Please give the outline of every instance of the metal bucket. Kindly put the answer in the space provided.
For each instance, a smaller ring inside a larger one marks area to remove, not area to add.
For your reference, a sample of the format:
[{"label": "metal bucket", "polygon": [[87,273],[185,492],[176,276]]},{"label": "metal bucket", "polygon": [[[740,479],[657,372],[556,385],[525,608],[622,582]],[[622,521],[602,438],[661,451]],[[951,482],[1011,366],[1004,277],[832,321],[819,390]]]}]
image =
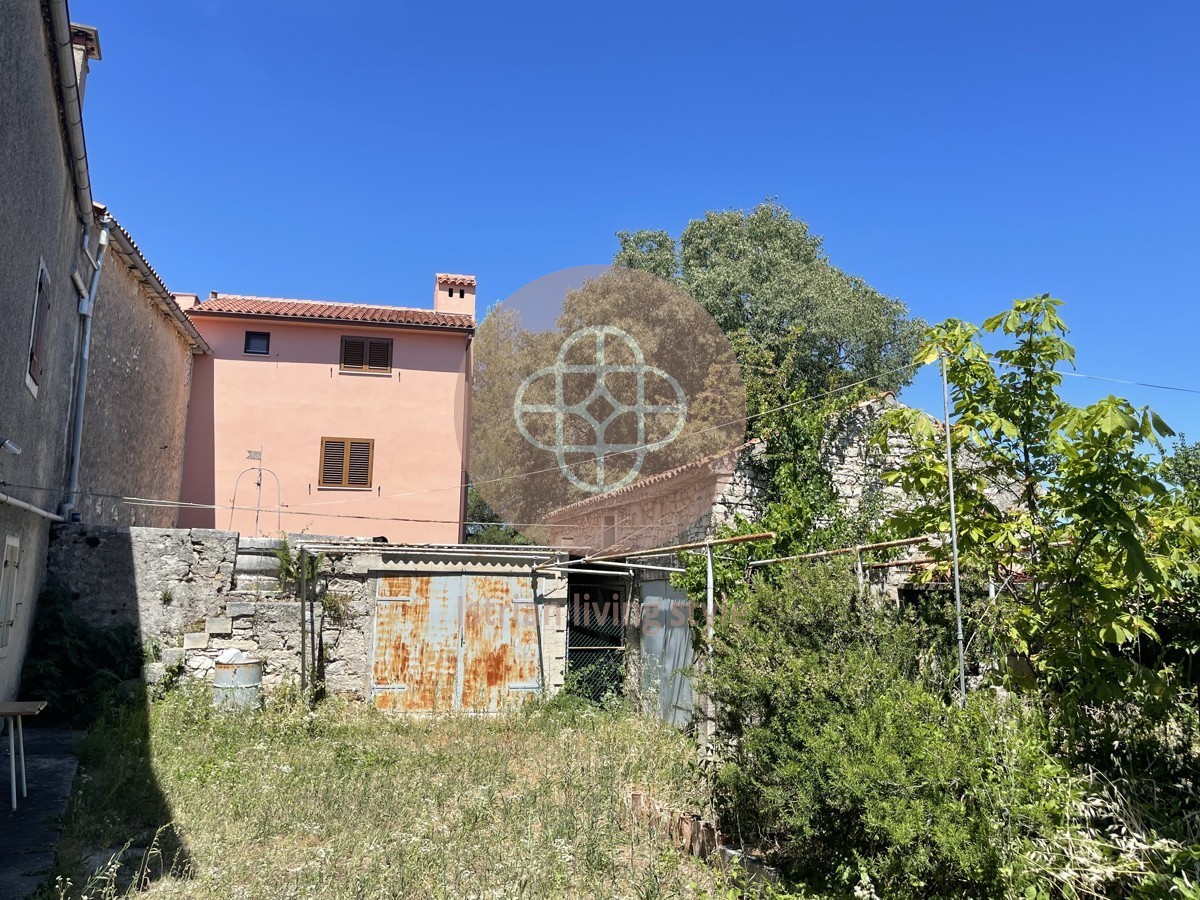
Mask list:
[{"label": "metal bucket", "polygon": [[248,660],[244,662],[230,663],[216,662],[213,683],[213,706],[218,709],[233,710],[251,710],[260,708],[262,704],[262,681],[263,665],[261,661]]}]

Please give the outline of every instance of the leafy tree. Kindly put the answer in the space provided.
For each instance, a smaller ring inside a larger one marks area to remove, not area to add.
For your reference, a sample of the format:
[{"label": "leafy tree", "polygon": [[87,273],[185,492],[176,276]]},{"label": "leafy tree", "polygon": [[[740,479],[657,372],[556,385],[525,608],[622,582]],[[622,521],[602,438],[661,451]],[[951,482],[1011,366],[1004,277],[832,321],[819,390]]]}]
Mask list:
[{"label": "leafy tree", "polygon": [[467,543],[486,545],[528,545],[534,543],[511,526],[503,522],[487,503],[472,484],[468,487],[467,510]]},{"label": "leafy tree", "polygon": [[619,231],[615,263],[675,280],[710,313],[735,345],[746,381],[748,397],[762,409],[785,402],[799,389],[809,395],[868,378],[876,390],[896,389],[910,380],[906,366],[916,345],[921,323],[908,317],[905,305],[874,290],[862,279],[834,268],[823,251],[821,238],[810,234],[808,226],[775,201],[766,201],[748,212],[739,210],[715,211],[689,223],[677,241],[664,230]]},{"label": "leafy tree", "polygon": [[1164,458],[1162,472],[1164,480],[1185,490],[1197,505],[1200,505],[1200,442],[1188,442],[1185,435],[1180,434],[1173,445],[1173,452]]},{"label": "leafy tree", "polygon": [[[1179,578],[1195,576],[1200,520],[1184,503],[1181,492],[1163,483],[1150,451],[1172,432],[1155,413],[1114,395],[1080,408],[1059,396],[1060,366],[1075,359],[1057,299],[1044,295],[1015,302],[1012,308],[976,326],[952,318],[928,331],[915,358],[921,364],[946,359],[952,401],[951,438],[958,451],[955,473],[960,548],[964,564],[985,571],[1001,588],[992,623],[977,623],[994,642],[1009,685],[1028,688],[1035,682],[1057,706],[1071,744],[1078,750],[1095,724],[1094,704],[1135,699],[1147,710],[1179,684],[1176,670],[1163,651],[1160,623],[1177,615]],[[919,410],[897,408],[887,414],[887,425],[907,431],[916,450],[890,479],[914,499],[914,506],[894,516],[893,525],[901,535],[949,533],[944,430]],[[984,335],[1003,334],[1012,344],[991,353],[983,347]],[[950,551],[944,540],[926,549],[944,562]]]}]

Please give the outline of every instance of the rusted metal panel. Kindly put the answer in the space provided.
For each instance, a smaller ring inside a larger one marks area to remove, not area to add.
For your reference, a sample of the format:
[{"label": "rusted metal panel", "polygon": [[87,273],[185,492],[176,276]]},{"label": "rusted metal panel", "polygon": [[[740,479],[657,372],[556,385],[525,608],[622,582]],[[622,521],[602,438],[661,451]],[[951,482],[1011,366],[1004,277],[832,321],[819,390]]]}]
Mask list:
[{"label": "rusted metal panel", "polygon": [[456,708],[458,697],[458,667],[461,642],[461,578],[455,575],[414,575],[380,578],[376,609],[372,693],[377,707],[405,711],[442,711]]},{"label": "rusted metal panel", "polygon": [[462,708],[476,711],[494,711],[523,700],[539,688],[539,656],[537,611],[528,577],[466,575],[463,594],[465,598]]},{"label": "rusted metal panel", "polygon": [[540,660],[538,614],[528,575],[416,574],[380,577],[375,619],[375,650],[372,677],[372,694],[377,707],[409,712],[424,712],[448,710],[495,711],[534,694],[540,688]]}]

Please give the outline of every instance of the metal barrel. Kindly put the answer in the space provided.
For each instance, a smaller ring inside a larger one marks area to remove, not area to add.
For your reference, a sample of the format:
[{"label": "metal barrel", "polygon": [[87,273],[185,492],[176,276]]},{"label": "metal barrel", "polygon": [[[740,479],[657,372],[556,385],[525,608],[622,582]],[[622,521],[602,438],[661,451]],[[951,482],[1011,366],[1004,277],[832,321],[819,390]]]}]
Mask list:
[{"label": "metal barrel", "polygon": [[213,704],[216,709],[239,710],[252,710],[262,706],[262,681],[263,665],[261,661],[252,660],[238,663],[216,663],[213,682]]}]

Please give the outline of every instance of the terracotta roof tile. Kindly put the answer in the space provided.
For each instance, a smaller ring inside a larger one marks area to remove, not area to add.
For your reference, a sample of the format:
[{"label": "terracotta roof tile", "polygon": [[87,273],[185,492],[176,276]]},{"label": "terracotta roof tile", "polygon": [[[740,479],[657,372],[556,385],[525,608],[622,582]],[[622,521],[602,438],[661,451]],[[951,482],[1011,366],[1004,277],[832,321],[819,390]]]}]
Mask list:
[{"label": "terracotta roof tile", "polygon": [[463,274],[438,273],[436,277],[437,284],[448,284],[468,286],[476,286],[476,276]]},{"label": "terracotta roof tile", "polygon": [[274,317],[358,323],[373,325],[407,325],[440,328],[469,329],[474,327],[473,317],[469,315],[441,312],[433,310],[389,306],[266,298],[240,295],[219,294],[215,292],[208,298],[187,311],[189,315],[232,315]]},{"label": "terracotta roof tile", "polygon": [[635,481],[623,487],[580,500],[568,505],[551,510],[542,516],[543,523],[553,523],[561,517],[571,515],[595,507],[602,507],[614,498],[618,498],[637,493],[654,486],[706,469],[719,474],[723,464],[735,464],[743,451],[765,444],[761,438],[756,438],[729,449]]}]

